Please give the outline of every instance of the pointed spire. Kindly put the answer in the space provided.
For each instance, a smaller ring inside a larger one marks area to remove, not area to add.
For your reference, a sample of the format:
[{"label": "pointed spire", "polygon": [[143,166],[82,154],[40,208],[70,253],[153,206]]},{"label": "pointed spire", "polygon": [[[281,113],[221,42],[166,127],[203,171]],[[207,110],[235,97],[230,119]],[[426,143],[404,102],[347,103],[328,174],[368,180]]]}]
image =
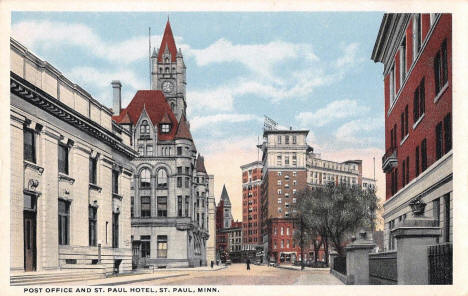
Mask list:
[{"label": "pointed spire", "polygon": [[182,116],[179,123],[177,132],[175,136],[175,139],[187,139],[193,141],[193,139],[189,129],[188,123],[184,115],[182,115]]},{"label": "pointed spire", "polygon": [[196,162],[196,168],[197,172],[200,172],[207,173],[206,170],[204,163],[204,157],[199,154],[198,155]]},{"label": "pointed spire", "polygon": [[166,123],[170,124],[172,123],[169,117],[167,112],[165,112],[160,122],[161,123]]},{"label": "pointed spire", "polygon": [[169,20],[169,18],[168,18],[162,40],[158,56],[158,62],[162,62],[163,60],[163,53],[166,48],[166,46],[171,55],[171,61],[174,62],[176,61],[177,50]]},{"label": "pointed spire", "polygon": [[157,53],[156,48],[153,48],[153,52],[152,53],[151,58],[156,58],[157,57]]},{"label": "pointed spire", "polygon": [[223,187],[221,195],[221,200],[223,200],[225,205],[230,205],[231,203],[230,204],[230,199],[226,189],[225,184],[223,184]]}]

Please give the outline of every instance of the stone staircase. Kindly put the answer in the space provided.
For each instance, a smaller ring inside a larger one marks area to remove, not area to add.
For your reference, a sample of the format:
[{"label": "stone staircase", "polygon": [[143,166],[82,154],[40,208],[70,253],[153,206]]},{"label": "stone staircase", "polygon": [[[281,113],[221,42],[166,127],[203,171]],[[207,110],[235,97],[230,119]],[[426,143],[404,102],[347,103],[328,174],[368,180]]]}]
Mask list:
[{"label": "stone staircase", "polygon": [[67,268],[67,266],[62,266],[62,270],[54,271],[32,272],[25,272],[10,275],[10,285],[15,286],[34,285],[62,283],[68,282],[101,279],[106,277],[105,267],[93,265],[83,265],[81,266],[75,265],[71,268]]}]

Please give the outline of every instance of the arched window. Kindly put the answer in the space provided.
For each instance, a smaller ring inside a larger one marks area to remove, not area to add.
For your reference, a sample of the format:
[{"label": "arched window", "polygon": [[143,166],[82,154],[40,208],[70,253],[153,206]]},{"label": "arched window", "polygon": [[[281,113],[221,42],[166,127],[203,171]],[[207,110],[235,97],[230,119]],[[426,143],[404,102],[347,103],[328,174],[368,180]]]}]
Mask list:
[{"label": "arched window", "polygon": [[142,170],[140,174],[140,188],[150,188],[151,186],[150,179],[151,173],[149,169],[146,168]]},{"label": "arched window", "polygon": [[159,69],[160,71],[158,72],[162,73],[163,72],[163,68],[161,66]]},{"label": "arched window", "polygon": [[169,63],[169,58],[167,56],[165,59],[165,63]]},{"label": "arched window", "polygon": [[167,174],[165,170],[164,169],[160,169],[158,172],[157,177],[157,188],[159,189],[163,189],[167,188]]},{"label": "arched window", "polygon": [[171,109],[174,110],[175,108],[175,104],[173,101],[171,104]]},{"label": "arched window", "polygon": [[149,134],[149,126],[147,120],[143,120],[140,126],[140,133],[143,134]]},{"label": "arched window", "polygon": [[166,67],[165,70],[166,73],[169,73],[170,68],[168,67]]}]

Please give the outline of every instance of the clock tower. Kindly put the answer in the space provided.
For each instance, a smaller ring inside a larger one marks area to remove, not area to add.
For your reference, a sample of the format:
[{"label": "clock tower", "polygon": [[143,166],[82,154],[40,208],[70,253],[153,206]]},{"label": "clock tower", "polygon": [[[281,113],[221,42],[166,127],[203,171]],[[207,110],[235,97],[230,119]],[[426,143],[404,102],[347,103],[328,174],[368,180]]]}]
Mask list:
[{"label": "clock tower", "polygon": [[166,99],[177,119],[179,122],[182,115],[186,117],[186,68],[183,59],[181,49],[177,50],[169,21],[168,19],[159,50],[154,49],[151,58],[151,88],[154,90],[162,90]]}]

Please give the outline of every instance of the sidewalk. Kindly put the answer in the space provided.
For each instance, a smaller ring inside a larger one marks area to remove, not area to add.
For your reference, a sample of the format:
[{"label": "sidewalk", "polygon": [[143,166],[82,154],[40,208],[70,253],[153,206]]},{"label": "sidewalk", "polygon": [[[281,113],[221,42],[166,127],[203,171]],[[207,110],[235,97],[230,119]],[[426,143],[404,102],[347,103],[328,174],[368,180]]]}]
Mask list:
[{"label": "sidewalk", "polygon": [[66,283],[72,285],[95,286],[105,286],[122,285],[135,283],[154,280],[163,279],[174,277],[180,277],[189,275],[194,272],[209,271],[214,271],[221,270],[227,268],[227,266],[219,265],[212,268],[208,266],[201,267],[187,268],[154,269],[154,273],[152,269],[139,270],[135,272],[123,274],[115,275],[105,278],[101,279],[77,281],[70,282]]},{"label": "sidewalk", "polygon": [[[278,266],[275,267],[278,268],[293,270],[297,270],[299,271],[301,270],[301,266],[289,265],[280,265]],[[313,271],[321,271],[329,273],[330,272],[330,268],[328,267],[324,268],[320,268],[304,267],[304,270]]]}]

